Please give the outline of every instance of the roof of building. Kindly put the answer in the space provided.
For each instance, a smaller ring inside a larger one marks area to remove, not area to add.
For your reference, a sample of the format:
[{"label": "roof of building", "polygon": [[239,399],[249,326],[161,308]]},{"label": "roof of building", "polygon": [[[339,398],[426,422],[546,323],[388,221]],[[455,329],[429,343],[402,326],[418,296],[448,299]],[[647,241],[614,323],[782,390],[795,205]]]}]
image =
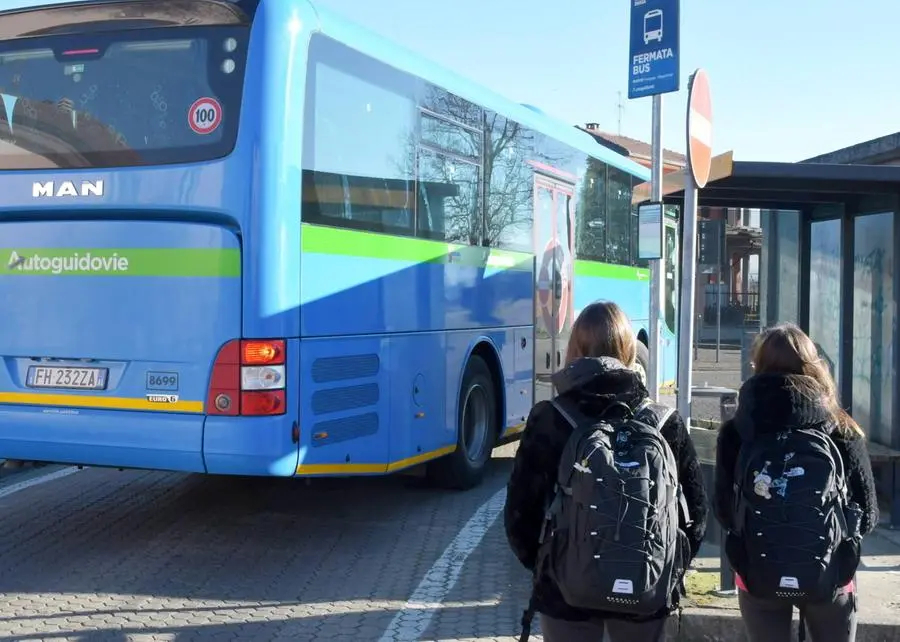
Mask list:
[{"label": "roof of building", "polygon": [[[698,206],[731,207],[745,207],[767,209],[800,209],[827,203],[838,203],[867,194],[897,194],[900,183],[900,166],[885,165],[833,164],[734,161],[732,151],[712,158],[709,183],[698,192]],[[684,199],[684,169],[664,175],[663,193],[667,203],[679,204]],[[639,203],[649,199],[649,182],[635,185],[632,202]]]},{"label": "roof of building", "polygon": [[900,159],[900,131],[822,154],[799,162],[806,163],[853,164],[871,164],[878,165],[888,161]]},{"label": "roof of building", "polygon": [[[629,137],[602,131],[597,123],[588,123],[584,126],[577,126],[598,139],[602,139],[619,147],[626,149],[630,156],[636,160],[651,161],[651,144]],[[687,160],[685,155],[668,149],[664,149],[663,158],[664,163],[681,167],[686,165]]]}]

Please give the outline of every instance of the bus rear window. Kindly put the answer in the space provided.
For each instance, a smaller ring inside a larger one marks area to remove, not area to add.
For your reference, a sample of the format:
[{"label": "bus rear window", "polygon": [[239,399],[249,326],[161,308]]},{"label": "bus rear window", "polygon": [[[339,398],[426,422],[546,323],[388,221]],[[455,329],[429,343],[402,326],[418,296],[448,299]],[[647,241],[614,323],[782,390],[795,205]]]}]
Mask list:
[{"label": "bus rear window", "polygon": [[216,26],[163,28],[42,37],[0,42],[0,170],[139,166],[202,161],[223,157],[233,150],[237,134],[249,28]]}]

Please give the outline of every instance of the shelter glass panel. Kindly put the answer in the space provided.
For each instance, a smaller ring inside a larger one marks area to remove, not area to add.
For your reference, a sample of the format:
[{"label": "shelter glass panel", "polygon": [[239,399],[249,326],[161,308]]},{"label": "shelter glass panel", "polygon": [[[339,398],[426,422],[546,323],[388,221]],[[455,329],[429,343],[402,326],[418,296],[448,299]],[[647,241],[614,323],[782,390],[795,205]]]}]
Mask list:
[{"label": "shelter glass panel", "polygon": [[853,314],[852,415],[873,441],[890,445],[892,433],[892,392],[893,388],[892,357],[894,320],[893,283],[894,252],[893,241],[894,212],[885,212],[860,216],[854,219]]},{"label": "shelter glass panel", "polygon": [[842,308],[841,278],[842,262],[841,255],[842,233],[840,219],[831,219],[811,222],[810,234],[809,335],[816,344],[821,358],[825,360],[835,380],[838,390],[840,390],[841,336],[840,312]]}]

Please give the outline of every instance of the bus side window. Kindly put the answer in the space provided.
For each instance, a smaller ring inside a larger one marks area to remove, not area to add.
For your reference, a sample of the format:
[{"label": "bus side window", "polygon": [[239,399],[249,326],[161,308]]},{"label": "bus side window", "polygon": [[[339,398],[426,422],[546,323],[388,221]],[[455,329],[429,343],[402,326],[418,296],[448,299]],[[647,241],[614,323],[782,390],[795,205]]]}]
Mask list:
[{"label": "bus side window", "polygon": [[534,133],[516,122],[488,111],[486,116],[484,173],[485,197],[485,233],[488,246],[507,250],[531,253],[533,249],[534,184],[533,169],[528,163],[533,154]]},{"label": "bus side window", "polygon": [[631,210],[632,188],[630,175],[623,171],[609,166],[608,171],[607,196],[607,208],[608,220],[606,240],[606,258],[609,262],[622,265],[631,265]]},{"label": "bus side window", "polygon": [[606,247],[607,219],[607,164],[589,157],[586,174],[582,180],[580,196],[576,205],[576,254],[580,260],[605,261],[607,256]]},{"label": "bus side window", "polygon": [[303,220],[307,222],[393,234],[412,236],[414,232],[415,191],[416,81],[405,74],[335,42],[323,38],[314,39],[310,47],[310,74],[307,86],[305,126],[303,164]]},{"label": "bus side window", "polygon": [[479,177],[480,169],[476,164],[421,148],[418,153],[417,236],[425,238],[469,245],[477,245],[480,237],[480,194]]}]

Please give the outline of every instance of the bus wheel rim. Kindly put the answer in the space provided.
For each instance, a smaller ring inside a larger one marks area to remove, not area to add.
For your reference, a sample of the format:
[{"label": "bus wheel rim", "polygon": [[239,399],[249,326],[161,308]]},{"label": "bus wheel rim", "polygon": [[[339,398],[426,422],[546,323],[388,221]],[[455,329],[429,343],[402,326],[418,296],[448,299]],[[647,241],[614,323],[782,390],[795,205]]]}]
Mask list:
[{"label": "bus wheel rim", "polygon": [[468,389],[465,399],[462,413],[463,427],[463,445],[466,457],[473,462],[480,461],[485,448],[486,435],[489,428],[488,407],[488,397],[487,392],[481,384],[475,384]]}]

